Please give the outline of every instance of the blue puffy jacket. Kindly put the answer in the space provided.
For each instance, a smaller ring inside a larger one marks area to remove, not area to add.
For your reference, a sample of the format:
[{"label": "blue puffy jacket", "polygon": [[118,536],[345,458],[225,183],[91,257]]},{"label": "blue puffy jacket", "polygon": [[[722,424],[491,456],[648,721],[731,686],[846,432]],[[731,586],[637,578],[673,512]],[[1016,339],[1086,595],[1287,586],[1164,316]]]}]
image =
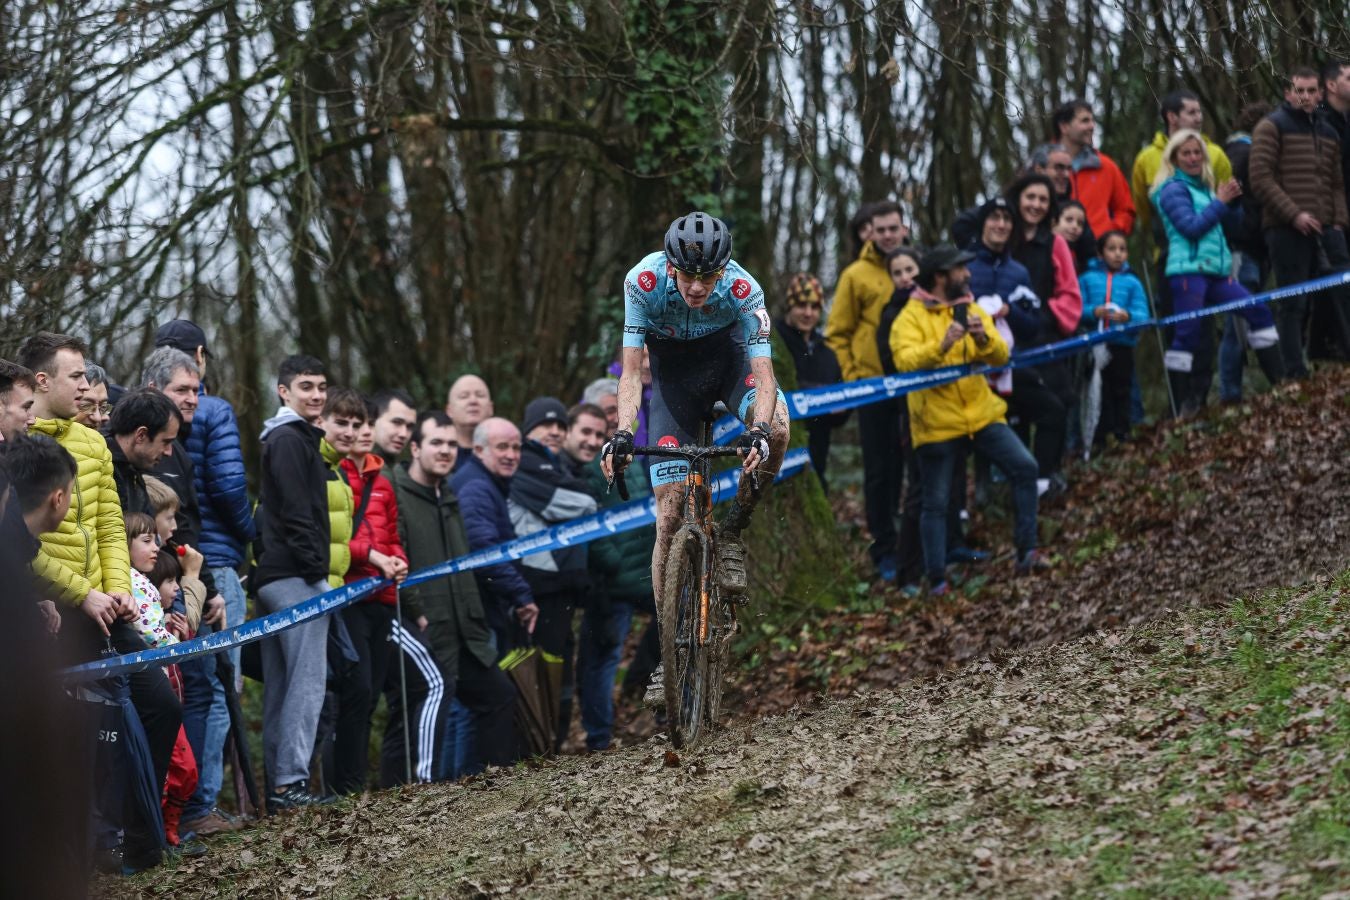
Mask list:
[{"label": "blue puffy jacket", "polygon": [[230,404],[222,398],[201,393],[197,410],[186,443],[194,468],[194,479],[200,505],[201,521],[200,549],[209,567],[238,567],[245,559],[245,549],[256,533],[248,493],[237,420]]},{"label": "blue puffy jacket", "polygon": [[[508,507],[510,482],[490,473],[475,455],[462,451],[449,484],[458,499],[470,550],[477,551],[516,539],[517,535],[511,520]],[[515,560],[473,569],[481,594],[494,606],[499,617],[516,607],[534,602],[532,591]]]},{"label": "blue puffy jacket", "polygon": [[1012,257],[1009,249],[997,254],[977,239],[968,246],[976,257],[967,264],[970,274],[970,292],[977,299],[986,296],[998,296],[1008,305],[1006,320],[1016,340],[1014,352],[1049,342],[1042,339],[1043,319],[1040,308],[1042,304],[1032,288],[1030,273],[1025,265]]},{"label": "blue puffy jacket", "polygon": [[1168,242],[1168,249],[1165,273],[1167,277],[1197,274],[1225,278],[1231,275],[1231,255],[1223,227],[1239,228],[1243,219],[1241,206],[1226,204],[1203,182],[1182,172],[1178,172],[1154,191],[1151,200],[1161,215]]},{"label": "blue puffy jacket", "polygon": [[[1127,324],[1134,324],[1148,319],[1150,314],[1147,296],[1142,284],[1126,263],[1119,272],[1110,272],[1098,257],[1089,262],[1088,270],[1079,279],[1083,302],[1082,322],[1085,327],[1094,332],[1098,329],[1099,322],[1094,313],[1096,309],[1109,302],[1122,309],[1131,316]],[[1137,343],[1138,331],[1111,337],[1109,343],[1132,346]],[[1112,324],[1107,330],[1117,329],[1123,326]]]}]

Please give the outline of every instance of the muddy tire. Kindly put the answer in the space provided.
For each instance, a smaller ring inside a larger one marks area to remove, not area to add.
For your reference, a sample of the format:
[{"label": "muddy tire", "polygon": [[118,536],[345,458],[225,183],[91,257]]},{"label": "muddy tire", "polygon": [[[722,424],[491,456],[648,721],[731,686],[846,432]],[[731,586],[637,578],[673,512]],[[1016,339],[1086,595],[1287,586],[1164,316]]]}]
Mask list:
[{"label": "muddy tire", "polygon": [[675,748],[691,747],[701,734],[707,713],[708,663],[707,647],[699,648],[695,626],[703,565],[701,545],[696,532],[685,526],[676,533],[667,555],[661,603],[661,645],[669,736]]}]

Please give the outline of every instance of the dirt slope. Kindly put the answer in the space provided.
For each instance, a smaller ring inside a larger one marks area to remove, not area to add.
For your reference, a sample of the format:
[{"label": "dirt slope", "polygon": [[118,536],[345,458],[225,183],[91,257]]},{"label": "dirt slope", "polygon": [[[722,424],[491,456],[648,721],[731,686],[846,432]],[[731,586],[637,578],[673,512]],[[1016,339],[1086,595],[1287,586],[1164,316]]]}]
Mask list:
[{"label": "dirt slope", "polygon": [[[1240,408],[1160,431],[1080,474],[1049,543],[1063,559],[1051,577],[1012,582],[1005,561],[966,585],[967,595],[929,606],[866,593],[830,617],[807,623],[740,680],[748,686],[740,721],[703,748],[676,758],[659,738],[604,754],[563,759],[458,785],[436,785],[371,796],[214,841],[210,857],[97,888],[107,895],[238,896],[955,896],[977,891],[1002,895],[1345,896],[1350,887],[1350,639],[1344,626],[1350,578],[1350,373],[1335,372]],[[1305,584],[1235,605],[1230,601],[1275,584]]]}]

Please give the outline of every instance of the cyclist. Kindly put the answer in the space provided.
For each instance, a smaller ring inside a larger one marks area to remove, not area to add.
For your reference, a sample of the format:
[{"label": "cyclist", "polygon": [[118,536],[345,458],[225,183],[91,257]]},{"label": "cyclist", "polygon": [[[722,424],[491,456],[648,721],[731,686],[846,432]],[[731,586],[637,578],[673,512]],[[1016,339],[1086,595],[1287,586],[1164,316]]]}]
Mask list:
[{"label": "cyclist", "polygon": [[[652,391],[647,432],[658,447],[696,443],[702,423],[719,399],[748,426],[736,441],[743,454],[743,474],[737,495],[717,528],[721,569],[743,585],[745,549],[740,537],[760,496],[779,469],[789,437],[787,408],[772,368],[771,324],[760,285],[731,257],[732,237],[723,221],[700,211],[675,219],[666,233],[663,250],[648,255],[625,276],[625,316],[618,400],[619,429],[602,450],[602,468],[607,478],[630,463],[634,447],[633,434],[642,390],[641,373],[644,344],[649,351]],[[657,508],[657,535],[652,564],[653,586],[658,592],[663,582],[665,557],[681,520],[680,494],[689,465],[682,460],[664,460],[650,470]]]}]

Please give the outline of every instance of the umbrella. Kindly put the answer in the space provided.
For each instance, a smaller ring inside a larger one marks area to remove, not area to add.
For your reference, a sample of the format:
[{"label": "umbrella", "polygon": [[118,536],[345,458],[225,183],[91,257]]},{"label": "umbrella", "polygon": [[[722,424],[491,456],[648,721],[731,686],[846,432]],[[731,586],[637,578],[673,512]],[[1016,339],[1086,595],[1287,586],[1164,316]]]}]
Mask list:
[{"label": "umbrella", "polygon": [[[161,803],[161,787],[157,783],[148,739],[131,699],[129,680],[125,675],[111,677],[77,689],[76,698],[99,706],[98,724],[99,737],[95,769],[98,815],[103,829],[121,823],[125,828],[124,810],[133,809],[145,832],[162,846],[165,840]],[[130,791],[130,804],[123,806],[127,796],[124,791]]]},{"label": "umbrella", "polygon": [[[1109,363],[1112,357],[1109,346],[1103,342],[1092,345],[1092,363],[1088,385],[1081,406],[1081,422],[1084,461],[1090,458],[1094,436],[1101,416],[1102,371]],[[1105,330],[1105,321],[1100,321],[1099,332]]]},{"label": "umbrella", "polygon": [[226,703],[230,721],[230,748],[233,757],[236,789],[241,814],[257,815],[262,810],[247,741],[247,725],[235,687],[234,669],[227,653],[223,652],[217,655],[217,676],[224,686]]},{"label": "umbrella", "polygon": [[518,732],[528,754],[534,756],[551,756],[554,752],[560,709],[563,660],[535,646],[515,648],[499,662],[499,666],[511,679],[518,691],[514,714]]}]

